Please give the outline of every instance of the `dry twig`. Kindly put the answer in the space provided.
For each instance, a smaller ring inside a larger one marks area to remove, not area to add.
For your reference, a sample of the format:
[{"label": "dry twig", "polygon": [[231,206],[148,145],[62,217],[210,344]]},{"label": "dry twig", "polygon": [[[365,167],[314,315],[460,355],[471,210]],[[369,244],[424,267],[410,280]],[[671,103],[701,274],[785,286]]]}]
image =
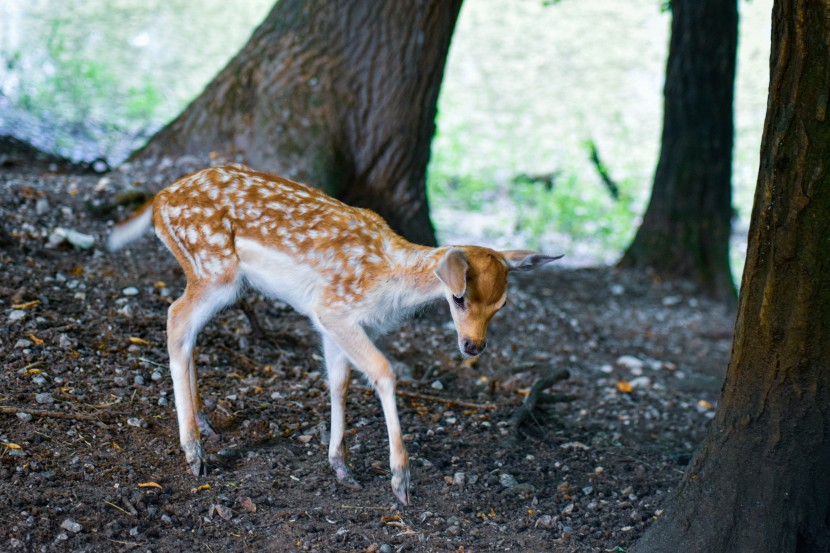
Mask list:
[{"label": "dry twig", "polygon": [[7,414],[14,415],[18,413],[25,413],[34,416],[73,420],[87,420],[98,426],[106,429],[107,427],[101,420],[100,422],[98,415],[72,412],[65,412],[9,406],[0,406],[0,414]]},{"label": "dry twig", "polygon": [[489,403],[479,404],[465,401],[413,392],[404,391],[400,389],[396,391],[397,395],[407,398],[438,403],[442,403],[446,405],[483,410],[492,410],[497,409],[497,405]]}]

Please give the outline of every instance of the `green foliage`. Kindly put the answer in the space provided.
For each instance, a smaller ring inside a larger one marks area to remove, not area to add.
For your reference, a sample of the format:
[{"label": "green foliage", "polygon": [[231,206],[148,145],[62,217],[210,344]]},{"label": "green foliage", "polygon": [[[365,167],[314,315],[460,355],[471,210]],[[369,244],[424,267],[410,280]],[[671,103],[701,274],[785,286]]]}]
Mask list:
[{"label": "green foliage", "polygon": [[631,206],[631,192],[635,185],[629,181],[620,182],[620,199],[615,201],[601,183],[581,180],[573,171],[536,180],[523,174],[509,182],[500,183],[491,177],[468,174],[456,175],[434,172],[428,176],[427,188],[433,210],[448,207],[457,210],[486,214],[492,218],[494,227],[500,227],[512,235],[519,235],[528,247],[539,248],[545,236],[552,234],[566,234],[574,241],[591,241],[607,251],[621,251],[631,239],[635,230],[635,213]]},{"label": "green foliage", "polygon": [[17,31],[3,36],[4,27],[0,24],[0,92],[16,112],[28,113],[44,126],[19,129],[23,139],[36,142],[42,147],[71,157],[92,158],[102,156],[124,157],[136,138],[162,125],[179,112],[240,47],[273,4],[273,0],[249,0],[239,5],[218,0],[202,0],[196,10],[188,0],[89,0],[68,2],[13,0],[8,4],[0,3],[0,23],[5,19]]},{"label": "green foliage", "polygon": [[[535,182],[517,181],[509,189],[509,197],[517,206],[516,230],[529,234],[531,246],[536,247],[541,236],[550,231],[564,233],[575,239],[588,239],[597,241],[610,249],[621,249],[626,245],[633,232],[634,215],[626,200],[628,196],[623,192],[620,200],[615,200],[598,184],[580,181],[575,174],[571,173],[558,179],[550,189]],[[625,183],[626,188],[631,184]]]}]

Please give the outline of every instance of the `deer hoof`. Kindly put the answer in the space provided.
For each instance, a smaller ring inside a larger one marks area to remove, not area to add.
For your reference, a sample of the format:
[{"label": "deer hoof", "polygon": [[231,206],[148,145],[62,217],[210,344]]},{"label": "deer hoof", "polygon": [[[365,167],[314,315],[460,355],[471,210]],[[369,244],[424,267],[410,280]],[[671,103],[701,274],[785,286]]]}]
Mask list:
[{"label": "deer hoof", "polygon": [[392,469],[392,488],[395,495],[403,505],[411,505],[410,490],[410,471],[408,466],[406,467]]},{"label": "deer hoof", "polygon": [[206,476],[208,472],[208,468],[204,451],[200,442],[195,440],[185,444],[183,447],[186,456],[187,462],[193,474],[197,477]]},{"label": "deer hoof", "polygon": [[355,490],[359,490],[363,488],[354,477],[350,469],[342,459],[334,459],[330,461],[332,467],[335,471],[338,484],[348,489]]}]

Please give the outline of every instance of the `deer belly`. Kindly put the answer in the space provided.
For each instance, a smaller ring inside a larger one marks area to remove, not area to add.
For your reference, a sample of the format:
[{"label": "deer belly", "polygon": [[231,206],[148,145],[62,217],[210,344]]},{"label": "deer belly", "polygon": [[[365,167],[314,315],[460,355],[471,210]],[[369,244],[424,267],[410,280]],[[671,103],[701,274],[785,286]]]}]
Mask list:
[{"label": "deer belly", "polygon": [[309,265],[298,261],[296,256],[265,246],[258,242],[249,239],[237,238],[235,242],[236,250],[240,263],[240,271],[250,285],[268,297],[287,303],[299,312],[308,315],[321,288],[322,280],[317,272]]}]

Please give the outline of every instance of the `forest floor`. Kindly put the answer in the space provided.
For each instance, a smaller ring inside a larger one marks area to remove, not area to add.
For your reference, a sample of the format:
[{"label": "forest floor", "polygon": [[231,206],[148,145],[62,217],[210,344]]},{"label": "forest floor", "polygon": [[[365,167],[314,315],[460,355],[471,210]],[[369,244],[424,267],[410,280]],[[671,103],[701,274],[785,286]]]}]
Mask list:
[{"label": "forest floor", "polygon": [[[179,448],[165,343],[166,309],[182,290],[184,277],[171,255],[151,235],[114,255],[102,248],[111,221],[128,211],[103,209],[120,193],[158,187],[183,173],[190,160],[168,164],[151,174],[135,166],[106,175],[53,173],[47,164],[10,164],[0,172],[0,226],[8,232],[0,248],[0,410],[0,551],[368,551],[624,551],[662,511],[714,412],[731,342],[733,316],[726,309],[694,295],[682,285],[656,282],[646,275],[603,268],[573,270],[561,266],[512,277],[508,306],[492,321],[487,350],[475,366],[462,363],[446,307],[431,308],[380,340],[390,354],[409,365],[412,373],[399,381],[398,403],[412,468],[412,507],[401,506],[390,491],[386,434],[379,402],[362,378],[354,377],[348,404],[350,462],[363,490],[339,488],[327,463],[328,398],[318,339],[306,320],[285,306],[248,297],[265,336],[253,334],[249,318],[236,306],[221,313],[203,330],[196,355],[202,394],[219,437],[205,444],[213,470],[199,480],[190,473]],[[563,368],[571,374],[548,391],[575,396],[574,401],[544,404],[552,418],[537,410],[542,426],[515,426],[511,419],[537,380]]]}]

